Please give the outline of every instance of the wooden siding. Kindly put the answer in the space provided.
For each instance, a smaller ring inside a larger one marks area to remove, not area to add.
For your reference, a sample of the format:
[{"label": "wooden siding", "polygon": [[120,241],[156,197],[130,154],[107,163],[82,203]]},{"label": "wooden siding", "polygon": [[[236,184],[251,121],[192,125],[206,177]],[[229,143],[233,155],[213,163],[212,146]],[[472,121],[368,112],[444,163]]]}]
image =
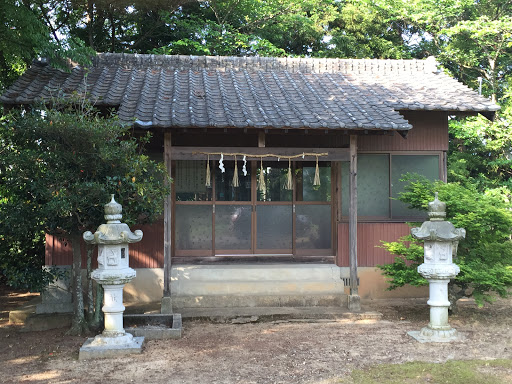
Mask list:
[{"label": "wooden siding", "polygon": [[72,265],[72,249],[70,243],[63,239],[59,239],[58,237],[46,234],[45,259],[45,265]]},{"label": "wooden siding", "polygon": [[[357,258],[359,267],[373,267],[377,265],[392,262],[395,257],[385,250],[377,247],[381,240],[388,241],[394,241],[410,232],[410,227],[405,223],[384,223],[358,223],[357,228]],[[337,265],[343,267],[349,267],[349,227],[348,223],[338,223],[338,246]]]},{"label": "wooden siding", "polygon": [[[141,229],[144,234],[142,241],[138,243],[130,244],[129,248],[130,260],[130,267],[135,268],[159,268],[163,267],[163,220],[151,225],[133,227],[132,230]],[[62,238],[46,234],[45,261],[45,265],[71,265],[72,261],[72,251],[71,244]],[[82,268],[86,268],[85,243],[82,242]],[[97,251],[93,256],[93,268],[97,268]]]},{"label": "wooden siding", "polygon": [[415,112],[409,111],[407,112],[402,112],[403,116],[414,126],[409,132],[406,139],[397,134],[393,136],[379,136],[365,135],[359,137],[358,146],[358,151],[444,151],[448,150],[448,121],[446,113],[440,112]]},{"label": "wooden siding", "polygon": [[130,266],[133,268],[163,268],[164,262],[163,246],[164,242],[164,230],[163,219],[151,225],[147,225],[133,228],[132,230],[141,229],[144,234],[143,238],[139,243],[130,244]]}]

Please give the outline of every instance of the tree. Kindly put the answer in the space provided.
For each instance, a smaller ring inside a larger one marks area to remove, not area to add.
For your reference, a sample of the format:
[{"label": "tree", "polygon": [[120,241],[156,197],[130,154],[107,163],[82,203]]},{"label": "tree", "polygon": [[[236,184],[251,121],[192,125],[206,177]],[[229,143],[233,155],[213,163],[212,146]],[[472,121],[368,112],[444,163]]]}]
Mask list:
[{"label": "tree", "polygon": [[7,85],[21,75],[26,68],[27,63],[30,62],[36,53],[38,47],[43,46],[48,40],[44,26],[30,10],[13,0],[0,0],[0,19],[3,21],[0,24],[0,92],[6,84]]},{"label": "tree", "polygon": [[[474,188],[468,187],[455,183],[432,182],[421,178],[408,177],[409,184],[399,199],[407,203],[412,208],[425,210],[435,191],[439,191],[439,199],[447,203],[447,220],[452,222],[456,228],[466,228],[466,238],[460,241],[455,262],[461,268],[461,272],[450,284],[449,288],[452,305],[455,305],[456,300],[464,296],[473,296],[479,305],[486,301],[493,301],[493,293],[506,298],[512,285],[512,241],[510,237],[510,231],[512,227],[512,214],[509,202],[504,201],[501,194],[481,193]],[[428,283],[415,270],[423,261],[423,246],[409,236],[396,242],[383,243],[384,248],[396,255],[394,263],[378,266],[390,280],[390,290],[407,284],[422,285]]]},{"label": "tree", "polygon": [[269,1],[255,0],[215,0],[207,2],[187,5],[172,13],[165,15],[166,24],[170,27],[167,32],[169,41],[166,45],[154,48],[154,52],[167,54],[232,55],[236,56],[245,55],[279,56],[290,55],[313,55],[324,47],[323,37],[329,23],[334,17],[336,10],[330,0],[313,0],[301,1],[291,0],[283,1],[273,0]]},{"label": "tree", "polygon": [[0,92],[24,72],[33,60],[39,57],[43,57],[52,60],[52,64],[58,68],[67,69],[70,62],[76,62],[82,64],[88,64],[93,51],[84,45],[82,41],[66,33],[70,26],[78,20],[71,17],[70,2],[0,0],[0,48]]},{"label": "tree", "polygon": [[448,159],[448,181],[457,182],[467,186],[471,185],[482,192],[499,191],[506,197],[510,198],[512,194],[512,132],[510,128],[510,122],[512,118],[512,106],[503,105],[503,110],[498,113],[494,123],[480,116],[461,120],[452,120],[449,125],[450,141],[450,149]]},{"label": "tree", "polygon": [[406,40],[410,27],[401,15],[400,7],[393,6],[389,0],[382,4],[373,0],[349,0],[337,3],[338,11],[334,20],[330,23],[329,34],[329,44],[323,55],[330,57],[363,58],[390,58],[395,59],[411,57],[411,52]]},{"label": "tree", "polygon": [[[6,200],[0,206],[3,230],[14,237],[24,230],[30,233],[41,230],[65,239],[71,244],[73,251],[73,289],[74,313],[71,333],[80,334],[88,328],[85,321],[81,279],[82,257],[80,247],[82,233],[87,230],[94,231],[103,221],[103,207],[112,192],[124,208],[123,220],[129,224],[149,222],[159,217],[163,210],[163,201],[169,191],[164,182],[167,175],[163,164],[158,164],[139,151],[140,146],[146,139],[127,135],[128,131],[113,119],[100,117],[87,110],[35,110],[23,113],[14,111],[3,120],[0,132],[3,149],[0,166],[0,183],[7,192]],[[20,215],[31,218],[32,229],[20,224]]]}]

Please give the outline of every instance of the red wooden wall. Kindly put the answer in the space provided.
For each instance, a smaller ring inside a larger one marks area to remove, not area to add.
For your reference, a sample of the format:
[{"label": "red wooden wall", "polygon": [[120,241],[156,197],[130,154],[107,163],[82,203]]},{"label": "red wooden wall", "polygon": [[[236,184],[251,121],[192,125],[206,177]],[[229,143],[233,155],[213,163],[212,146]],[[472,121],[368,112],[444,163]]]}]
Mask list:
[{"label": "red wooden wall", "polygon": [[[410,227],[405,223],[358,223],[357,234],[357,252],[358,266],[365,267],[371,267],[381,264],[393,262],[394,256],[382,248],[378,248],[381,240],[389,242],[394,241],[401,237],[410,233]],[[337,265],[343,267],[349,267],[349,227],[348,223],[338,223],[338,244]]]},{"label": "red wooden wall", "polygon": [[358,137],[358,151],[448,151],[448,123],[447,114],[440,112],[426,112],[420,111],[414,112],[410,111],[401,113],[413,126],[405,139],[398,134],[391,136],[385,136],[363,135]]},{"label": "red wooden wall", "polygon": [[[152,225],[148,225],[131,228],[132,230],[139,229],[143,231],[143,238],[140,242],[129,245],[130,267],[135,268],[163,268],[163,220]],[[46,265],[70,265],[72,261],[72,252],[71,245],[66,240],[50,235],[46,235],[46,242],[45,259]],[[86,265],[85,254],[85,244],[82,242],[82,266],[84,269]],[[93,258],[93,268],[96,268],[96,252]]]}]

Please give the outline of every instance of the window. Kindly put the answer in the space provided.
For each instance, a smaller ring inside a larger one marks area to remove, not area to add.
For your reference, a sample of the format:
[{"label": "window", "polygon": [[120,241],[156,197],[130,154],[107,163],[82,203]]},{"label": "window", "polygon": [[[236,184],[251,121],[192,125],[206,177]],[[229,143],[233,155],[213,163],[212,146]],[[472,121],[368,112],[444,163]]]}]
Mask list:
[{"label": "window", "polygon": [[178,160],[175,165],[174,186],[176,193],[176,201],[211,201],[212,197],[212,189],[205,186],[206,178],[206,161],[184,161]]},{"label": "window", "polygon": [[296,173],[297,189],[296,201],[311,202],[315,201],[320,202],[331,202],[331,164],[328,162],[319,162],[319,173],[320,185],[315,186],[314,182],[316,167],[316,162],[304,162],[300,163],[297,163]]},{"label": "window", "polygon": [[[212,169],[215,175],[216,199],[218,201],[251,201],[251,174],[249,165],[247,168],[247,176],[242,176],[241,169],[238,169],[239,183],[238,187],[233,187],[233,181],[235,166],[234,161],[225,161],[224,164],[225,168],[225,172],[221,172],[216,169]],[[237,167],[238,168],[242,162],[239,161]],[[215,167],[218,163],[214,162],[216,164],[210,167]]]},{"label": "window", "polygon": [[[424,212],[409,209],[406,204],[396,200],[406,183],[399,181],[405,173],[418,173],[432,180],[439,179],[439,155],[423,155],[359,154],[357,179],[358,187],[358,218],[364,220],[383,220],[387,219],[404,220],[418,218],[424,216]],[[341,190],[342,216],[349,216],[349,162],[343,162],[341,169],[342,192]]]},{"label": "window", "polygon": [[391,200],[392,206],[393,217],[396,218],[416,216],[424,216],[425,212],[409,209],[406,204],[398,200],[399,194],[404,191],[406,182],[399,181],[405,173],[416,173],[422,175],[431,180],[439,179],[439,156],[431,155],[393,155],[391,163],[392,167],[391,176],[392,196],[395,200]]},{"label": "window", "polygon": [[[292,190],[285,189],[288,173],[288,162],[266,162],[263,163],[264,166],[263,171],[265,183],[265,190],[257,189],[257,200],[262,202],[279,201],[292,201]],[[258,165],[257,172],[257,181],[260,177],[261,169]]]}]

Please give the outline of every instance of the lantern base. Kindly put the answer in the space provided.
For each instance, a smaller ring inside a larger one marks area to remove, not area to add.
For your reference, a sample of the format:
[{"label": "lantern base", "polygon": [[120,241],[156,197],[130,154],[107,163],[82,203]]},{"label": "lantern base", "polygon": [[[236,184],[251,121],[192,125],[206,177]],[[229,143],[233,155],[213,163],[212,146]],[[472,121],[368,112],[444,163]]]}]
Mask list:
[{"label": "lantern base", "polygon": [[408,332],[408,336],[409,335],[421,343],[430,343],[451,342],[462,341],[465,337],[456,330],[457,329],[452,328],[440,330],[441,329],[433,329],[429,327],[425,327],[420,331],[412,331]]},{"label": "lantern base", "polygon": [[133,335],[127,334],[127,336],[113,337],[104,337],[103,335],[99,335],[94,338],[89,338],[80,349],[79,354],[79,360],[106,358],[113,358],[133,354],[140,354],[142,351],[142,346],[144,341],[144,337],[129,337]]}]

